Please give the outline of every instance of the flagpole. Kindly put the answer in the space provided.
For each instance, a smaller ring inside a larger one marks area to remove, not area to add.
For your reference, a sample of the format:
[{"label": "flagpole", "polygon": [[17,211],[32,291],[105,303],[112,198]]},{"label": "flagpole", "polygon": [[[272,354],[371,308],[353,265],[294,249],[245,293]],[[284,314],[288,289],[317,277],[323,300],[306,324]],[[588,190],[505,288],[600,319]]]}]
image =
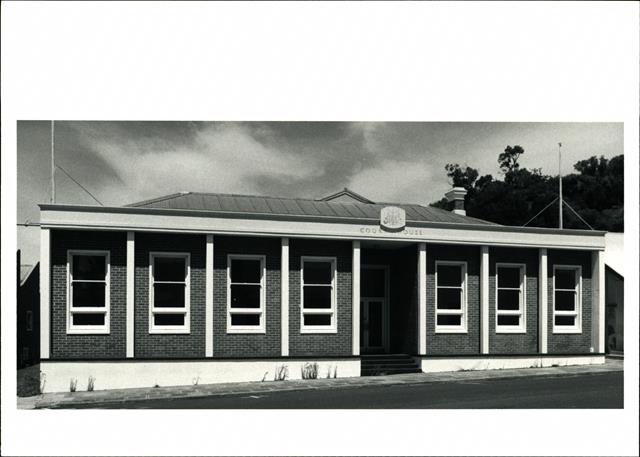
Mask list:
[{"label": "flagpole", "polygon": [[561,161],[561,151],[562,143],[558,143],[559,149],[558,147],[559,155],[558,157],[559,161],[559,228],[563,230],[563,197],[562,184]]},{"label": "flagpole", "polygon": [[54,153],[55,149],[54,128],[54,122],[52,119],[51,124],[51,203],[55,203],[55,164]]}]

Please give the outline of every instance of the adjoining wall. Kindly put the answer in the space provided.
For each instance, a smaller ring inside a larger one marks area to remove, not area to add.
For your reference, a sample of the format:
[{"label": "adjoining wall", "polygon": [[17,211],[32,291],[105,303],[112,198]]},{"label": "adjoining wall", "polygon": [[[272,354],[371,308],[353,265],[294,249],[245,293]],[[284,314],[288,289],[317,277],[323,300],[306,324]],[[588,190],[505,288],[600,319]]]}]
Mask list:
[{"label": "adjoining wall", "polygon": [[[538,278],[539,274],[538,261],[538,250],[532,249],[502,248],[490,248],[489,255],[489,350],[489,354],[505,354],[510,353],[525,354],[538,352]],[[525,311],[526,333],[497,333],[496,322],[496,263],[514,263],[525,264],[526,271],[525,296]]]},{"label": "adjoining wall", "polygon": [[[352,354],[352,246],[351,242],[321,240],[290,239],[289,269],[289,300],[290,304],[289,315],[289,355],[294,356],[348,356]],[[300,268],[301,256],[324,256],[337,258],[337,333],[301,334],[301,285]]]},{"label": "adjoining wall", "polygon": [[[588,353],[592,351],[592,319],[593,305],[591,259],[591,253],[586,251],[548,250],[548,259],[548,352],[552,354],[565,354]],[[582,286],[581,290],[582,302],[582,320],[581,333],[573,334],[561,334],[553,332],[553,265],[580,265],[582,269]]]},{"label": "adjoining wall", "polygon": [[[124,358],[126,354],[126,232],[118,232],[51,230],[51,314],[50,359],[111,359]],[[110,334],[67,334],[67,250],[110,250]]]},{"label": "adjoining wall", "polygon": [[[427,344],[426,351],[427,355],[455,355],[480,354],[480,246],[460,246],[427,244],[427,275],[426,288],[427,300],[426,319],[427,327],[426,332]],[[467,333],[435,333],[435,265],[435,261],[467,261]]]},{"label": "adjoining wall", "polygon": [[288,375],[286,379],[302,379],[302,370],[306,364],[318,363],[318,378],[326,378],[329,372],[332,378],[334,373],[339,378],[360,376],[360,359],[328,359],[316,360],[309,358],[303,359],[260,360],[209,360],[187,361],[183,360],[165,361],[149,361],[77,362],[42,362],[40,365],[43,393],[58,392],[70,392],[70,382],[75,381],[77,391],[88,391],[89,377],[93,378],[94,390],[130,388],[148,388],[156,386],[187,386],[234,382],[248,382],[273,381],[279,367],[286,367]]},{"label": "adjoining wall", "polygon": [[[214,269],[213,288],[214,292],[213,307],[214,320],[213,325],[213,345],[214,357],[232,358],[237,357],[272,357],[281,355],[281,277],[280,238],[266,238],[223,236],[214,236]],[[228,254],[265,255],[266,274],[265,287],[265,333],[227,333],[227,291],[228,287],[227,266]]]}]

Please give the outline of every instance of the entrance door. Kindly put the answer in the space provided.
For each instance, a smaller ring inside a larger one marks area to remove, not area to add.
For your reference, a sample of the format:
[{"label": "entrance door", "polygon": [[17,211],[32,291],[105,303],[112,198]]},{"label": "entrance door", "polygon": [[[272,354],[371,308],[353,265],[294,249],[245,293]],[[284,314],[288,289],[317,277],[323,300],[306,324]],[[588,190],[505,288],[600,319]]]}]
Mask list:
[{"label": "entrance door", "polygon": [[383,353],[388,351],[388,267],[383,265],[362,266],[361,279],[361,322],[360,329],[361,353]]},{"label": "entrance door", "polygon": [[365,298],[361,300],[361,337],[362,351],[366,353],[384,352],[384,326],[385,302],[384,298]]}]

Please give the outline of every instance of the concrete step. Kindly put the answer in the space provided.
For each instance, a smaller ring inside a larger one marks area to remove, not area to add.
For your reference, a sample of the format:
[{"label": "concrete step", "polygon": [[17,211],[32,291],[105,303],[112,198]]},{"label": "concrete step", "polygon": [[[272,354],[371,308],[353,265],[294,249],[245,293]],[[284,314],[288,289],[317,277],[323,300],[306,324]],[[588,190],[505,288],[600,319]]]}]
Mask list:
[{"label": "concrete step", "polygon": [[361,376],[378,376],[395,374],[418,373],[422,371],[419,367],[407,368],[397,369],[399,368],[390,368],[386,368],[374,369],[363,369],[361,372]]}]

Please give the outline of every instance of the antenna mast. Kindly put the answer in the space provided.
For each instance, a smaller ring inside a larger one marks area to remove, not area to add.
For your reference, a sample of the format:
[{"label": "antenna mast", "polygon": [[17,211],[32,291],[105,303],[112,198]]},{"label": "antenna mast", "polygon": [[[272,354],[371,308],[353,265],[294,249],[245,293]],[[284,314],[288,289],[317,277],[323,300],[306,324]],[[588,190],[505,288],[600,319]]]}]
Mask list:
[{"label": "antenna mast", "polygon": [[54,135],[54,122],[52,119],[51,124],[51,203],[55,203],[55,165],[54,152],[55,148]]},{"label": "antenna mast", "polygon": [[559,149],[558,148],[559,154],[559,228],[562,229],[563,227],[563,201],[562,184],[561,161],[561,151],[562,143],[560,142],[558,143]]}]

